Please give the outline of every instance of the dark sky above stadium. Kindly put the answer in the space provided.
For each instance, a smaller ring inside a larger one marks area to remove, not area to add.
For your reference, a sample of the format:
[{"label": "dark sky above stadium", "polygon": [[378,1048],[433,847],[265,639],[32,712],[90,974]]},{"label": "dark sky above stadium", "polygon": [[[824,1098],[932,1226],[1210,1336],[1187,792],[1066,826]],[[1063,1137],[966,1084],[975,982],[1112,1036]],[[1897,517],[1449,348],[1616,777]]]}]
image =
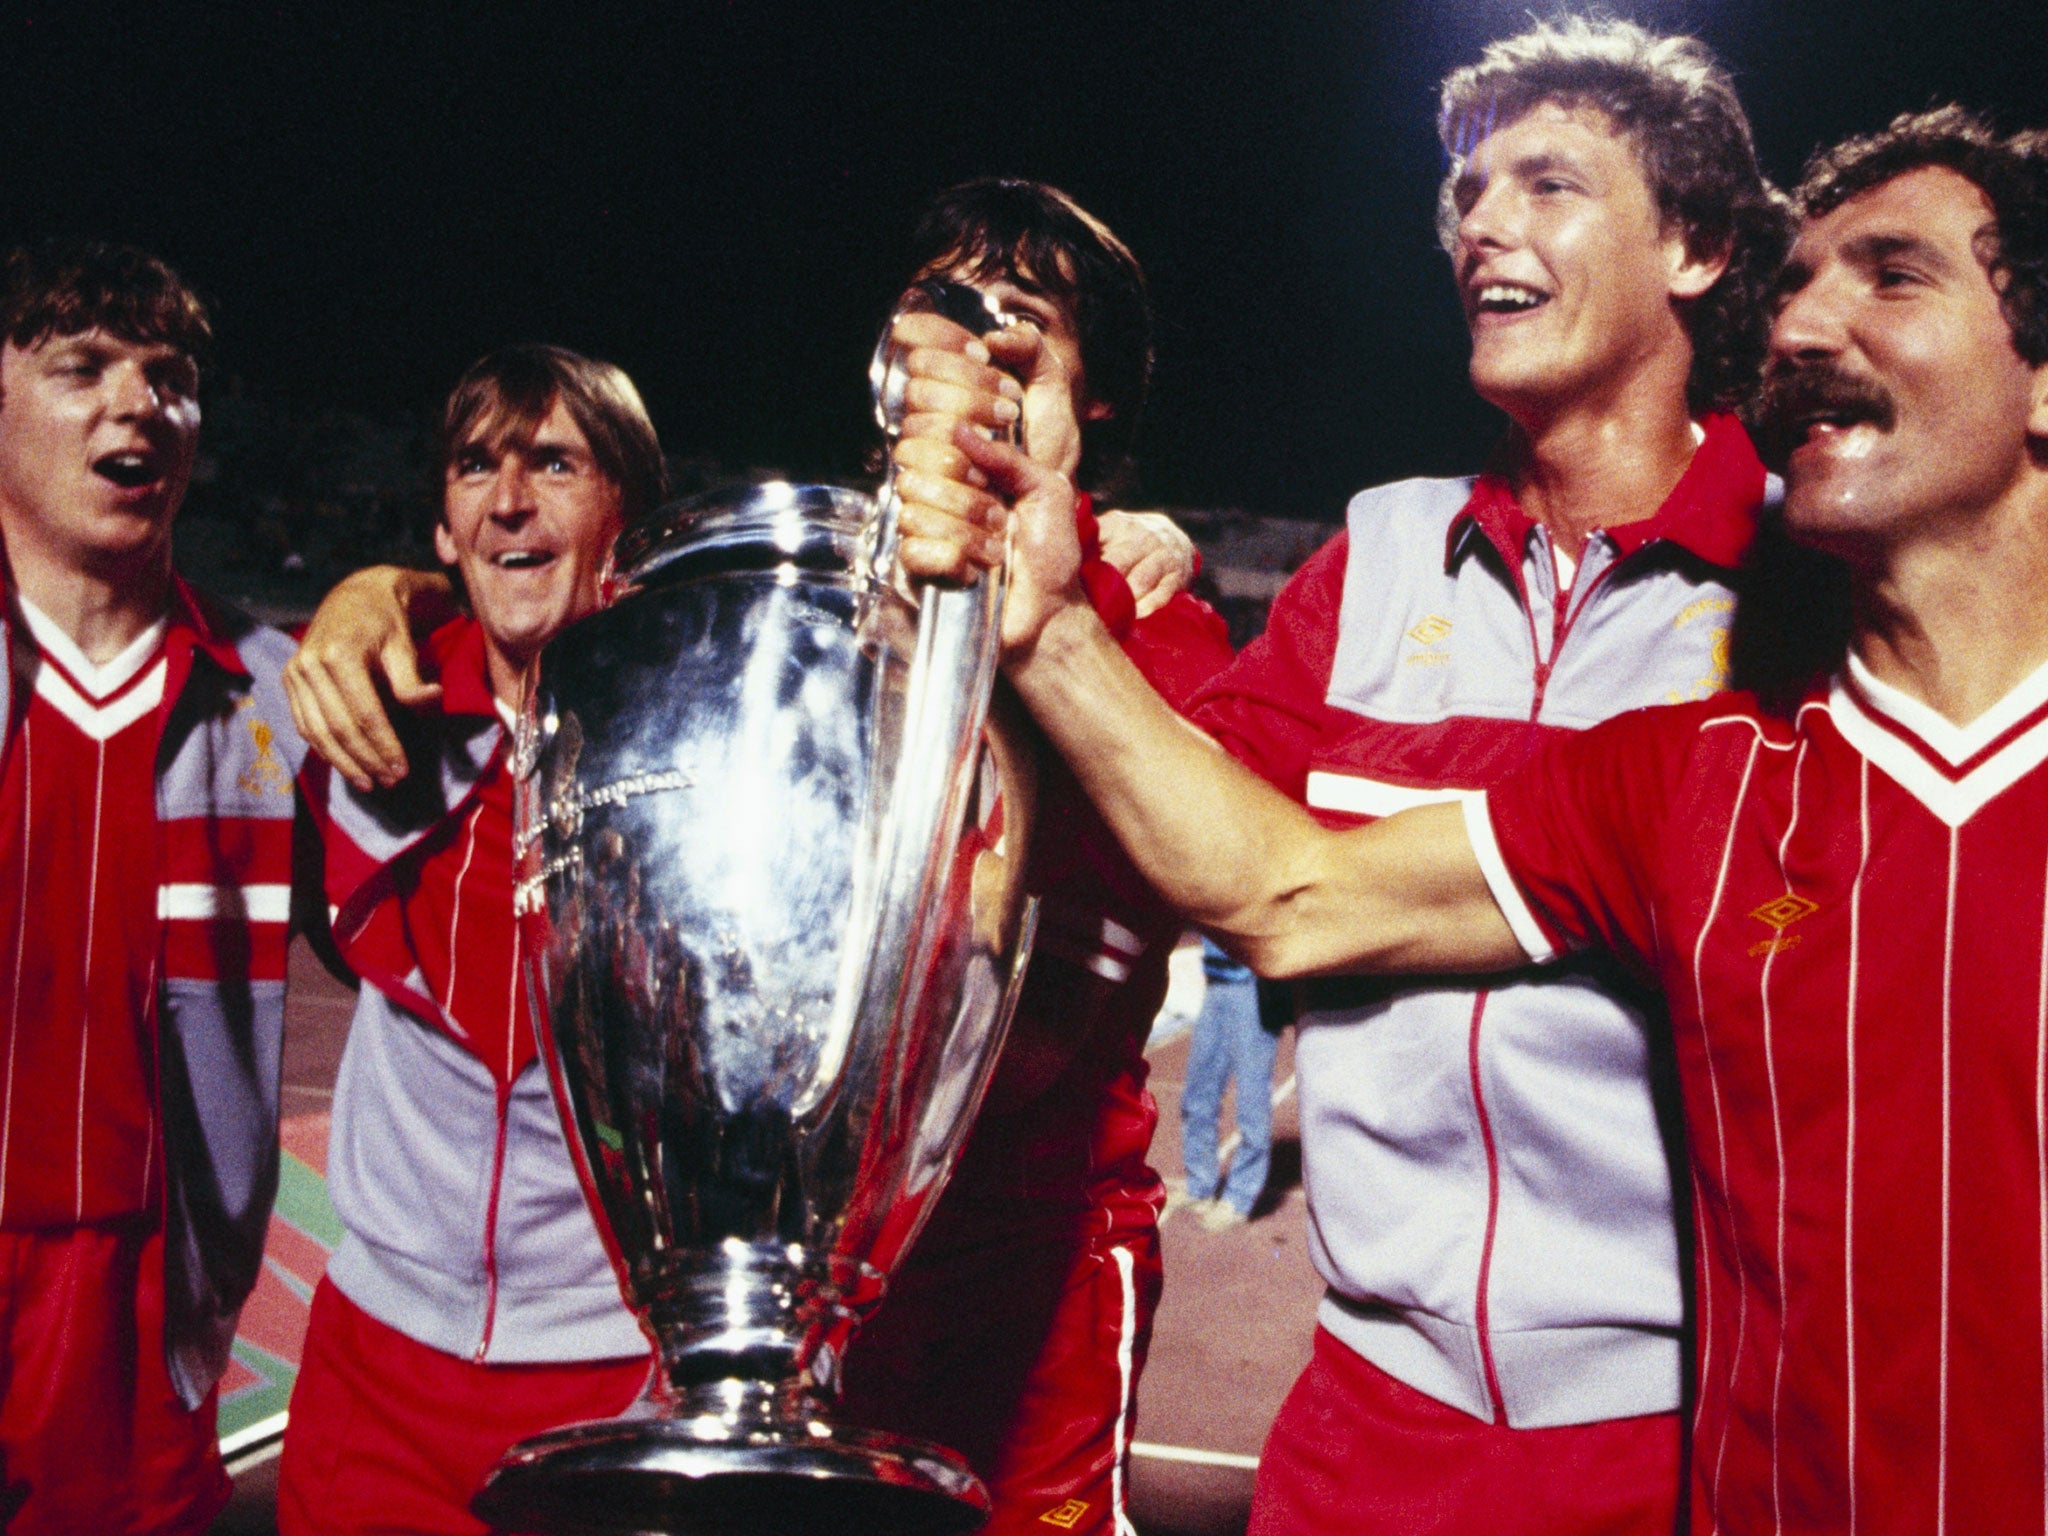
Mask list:
[{"label": "dark sky above stadium", "polygon": [[[1432,128],[1435,82],[1527,18],[1529,0],[908,3],[871,7],[671,0],[658,4],[101,4],[0,2],[0,237],[55,231],[133,240],[172,259],[216,305],[221,374],[294,405],[384,415],[428,409],[469,359],[504,340],[550,339],[621,361],[641,383],[671,451],[819,476],[854,473],[869,437],[862,372],[917,207],[935,189],[976,174],[1021,174],[1062,184],[1123,234],[1149,269],[1160,320],[1158,381],[1141,448],[1148,499],[1334,518],[1351,488],[1395,475],[1470,467],[1499,429],[1463,386],[1463,331],[1430,221],[1442,160]],[[2048,6],[1931,0],[1618,0],[1613,12],[1706,38],[1735,70],[1771,174],[1790,181],[1812,145],[1947,98],[1993,111],[2005,127],[2048,123]]]}]

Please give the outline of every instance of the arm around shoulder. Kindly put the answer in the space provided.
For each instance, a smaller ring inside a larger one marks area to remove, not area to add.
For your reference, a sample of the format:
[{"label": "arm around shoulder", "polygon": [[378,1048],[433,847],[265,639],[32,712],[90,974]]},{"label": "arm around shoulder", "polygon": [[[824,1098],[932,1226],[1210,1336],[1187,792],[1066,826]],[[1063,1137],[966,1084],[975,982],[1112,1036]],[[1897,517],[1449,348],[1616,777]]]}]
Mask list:
[{"label": "arm around shoulder", "polygon": [[420,674],[418,638],[459,612],[448,577],[441,574],[381,565],[357,572],[341,581],[323,600],[284,675],[293,714],[309,745],[360,789],[394,784],[405,776],[408,764],[388,714],[389,702],[410,708],[437,699],[440,687]]}]

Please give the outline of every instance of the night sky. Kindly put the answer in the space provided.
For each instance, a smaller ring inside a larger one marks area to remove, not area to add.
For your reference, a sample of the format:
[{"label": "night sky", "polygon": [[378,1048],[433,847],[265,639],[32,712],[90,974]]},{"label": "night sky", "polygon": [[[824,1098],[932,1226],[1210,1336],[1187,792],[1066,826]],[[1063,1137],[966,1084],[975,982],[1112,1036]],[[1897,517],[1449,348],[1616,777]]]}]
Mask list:
[{"label": "night sky", "polygon": [[[1528,16],[1527,0],[1385,0],[1376,4],[912,3],[862,9],[685,0],[624,6],[172,4],[120,7],[0,3],[0,236],[86,232],[141,243],[177,264],[214,304],[221,340],[216,376],[301,409],[337,408],[381,418],[428,411],[470,359],[501,341],[553,340],[622,362],[642,385],[670,451],[819,477],[855,473],[870,436],[862,372],[877,323],[901,278],[908,225],[931,191],[976,174],[1021,174],[1058,183],[1120,231],[1149,270],[1160,323],[1157,385],[1140,445],[1147,500],[1333,519],[1355,487],[1401,474],[1466,469],[1487,450],[1499,424],[1463,387],[1463,330],[1430,222],[1442,158],[1432,131],[1435,81]],[[1614,12],[1706,38],[1736,71],[1769,172],[1788,182],[1815,143],[1877,126],[1894,112],[1957,97],[2013,127],[2048,123],[2048,6],[1776,0],[1636,0]]]}]

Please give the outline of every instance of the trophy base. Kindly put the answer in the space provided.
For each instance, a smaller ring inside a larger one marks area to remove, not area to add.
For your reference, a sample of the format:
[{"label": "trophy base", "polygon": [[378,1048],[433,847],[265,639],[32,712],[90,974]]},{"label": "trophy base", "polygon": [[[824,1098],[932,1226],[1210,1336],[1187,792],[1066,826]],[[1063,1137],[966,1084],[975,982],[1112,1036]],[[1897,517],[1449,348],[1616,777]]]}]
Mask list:
[{"label": "trophy base", "polygon": [[768,1533],[843,1533],[847,1536],[958,1536],[983,1524],[990,1508],[986,1491],[958,1455],[927,1442],[819,1420],[733,1429],[699,1420],[640,1418],[572,1425],[526,1440],[510,1450],[472,1501],[472,1512],[496,1528],[541,1536],[684,1536],[764,1536]]}]

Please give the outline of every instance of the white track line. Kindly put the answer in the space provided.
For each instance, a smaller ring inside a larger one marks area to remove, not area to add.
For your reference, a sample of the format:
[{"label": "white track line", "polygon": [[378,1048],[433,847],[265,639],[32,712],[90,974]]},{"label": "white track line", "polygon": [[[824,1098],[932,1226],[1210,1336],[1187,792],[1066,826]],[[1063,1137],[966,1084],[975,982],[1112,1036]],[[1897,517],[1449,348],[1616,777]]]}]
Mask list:
[{"label": "white track line", "polygon": [[1256,1470],[1259,1459],[1255,1456],[1133,1441],[1130,1448],[1132,1455],[1162,1461],[1229,1468],[1240,1470]]},{"label": "white track line", "polygon": [[235,1476],[275,1458],[280,1452],[288,1417],[287,1413],[281,1412],[220,1439],[220,1454],[230,1475]]}]

